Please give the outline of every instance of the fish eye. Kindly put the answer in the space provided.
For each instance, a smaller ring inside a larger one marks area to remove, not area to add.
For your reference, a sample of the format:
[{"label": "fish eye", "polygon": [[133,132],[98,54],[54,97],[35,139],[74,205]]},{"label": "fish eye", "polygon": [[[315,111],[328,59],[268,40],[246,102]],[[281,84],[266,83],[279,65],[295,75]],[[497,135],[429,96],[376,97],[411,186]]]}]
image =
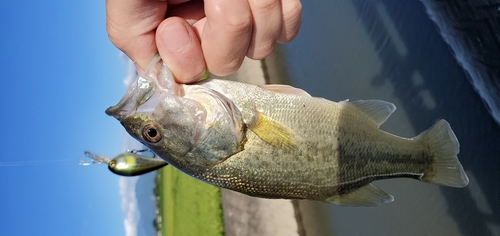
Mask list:
[{"label": "fish eye", "polygon": [[142,133],[143,137],[147,140],[146,141],[153,143],[156,143],[160,141],[162,137],[159,131],[151,124],[148,124],[143,128]]}]

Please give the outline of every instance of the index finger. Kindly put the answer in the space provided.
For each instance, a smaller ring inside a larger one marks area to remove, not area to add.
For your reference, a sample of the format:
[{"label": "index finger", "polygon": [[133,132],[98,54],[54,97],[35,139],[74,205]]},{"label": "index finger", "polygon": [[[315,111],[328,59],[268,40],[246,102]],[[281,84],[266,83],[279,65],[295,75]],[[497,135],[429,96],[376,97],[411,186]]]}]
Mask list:
[{"label": "index finger", "polygon": [[[161,22],[165,18],[167,6],[167,1],[149,0],[106,0],[106,26],[109,38],[114,45],[122,51],[142,69],[146,68],[149,62],[157,52],[155,37],[155,29]],[[183,0],[175,0],[178,2]]]},{"label": "index finger", "polygon": [[202,48],[206,63],[209,71],[218,75],[227,75],[237,70],[242,63],[248,49],[251,37],[253,24],[251,11],[247,0],[205,0],[205,10],[206,18],[194,24],[200,34]]}]

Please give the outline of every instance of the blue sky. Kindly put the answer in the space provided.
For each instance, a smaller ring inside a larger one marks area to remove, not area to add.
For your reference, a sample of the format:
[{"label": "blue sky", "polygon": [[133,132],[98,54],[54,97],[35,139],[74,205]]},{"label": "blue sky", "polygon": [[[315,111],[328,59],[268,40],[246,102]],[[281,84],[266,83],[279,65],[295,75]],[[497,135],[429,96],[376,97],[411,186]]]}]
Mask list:
[{"label": "blue sky", "polygon": [[121,125],[114,119],[105,115],[104,109],[117,103],[125,91],[123,80],[127,72],[127,65],[117,49],[109,42],[105,29],[105,6],[102,0],[76,1],[37,1],[29,0],[24,2],[6,1],[0,9],[0,48],[1,56],[0,71],[3,75],[0,81],[1,128],[2,132],[0,146],[0,235],[124,235],[124,214],[122,210],[118,176],[111,174],[104,165],[80,166],[78,160],[85,157],[82,153],[87,150],[111,157],[122,151],[123,133]]}]

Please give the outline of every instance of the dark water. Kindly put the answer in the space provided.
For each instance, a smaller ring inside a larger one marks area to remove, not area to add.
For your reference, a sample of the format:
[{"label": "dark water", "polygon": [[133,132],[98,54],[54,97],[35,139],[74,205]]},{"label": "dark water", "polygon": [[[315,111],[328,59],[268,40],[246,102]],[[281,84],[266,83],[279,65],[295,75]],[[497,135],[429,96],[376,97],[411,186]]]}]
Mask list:
[{"label": "dark water", "polygon": [[303,2],[303,23],[299,37],[284,47],[292,85],[308,90],[311,95],[323,97],[336,101],[347,99],[382,99],[393,103],[399,108],[381,128],[399,136],[412,137],[426,129],[439,119],[446,119],[451,125],[461,145],[459,158],[471,180],[469,186],[464,189],[448,188],[406,179],[388,180],[374,182],[378,187],[395,196],[395,202],[381,207],[361,208],[343,207],[321,204],[323,208],[327,209],[335,235],[500,235],[500,127],[488,112],[484,103],[469,81],[468,75],[455,59],[453,52],[443,39],[437,26],[429,17],[423,4],[418,1],[362,0],[344,1],[317,0]]}]

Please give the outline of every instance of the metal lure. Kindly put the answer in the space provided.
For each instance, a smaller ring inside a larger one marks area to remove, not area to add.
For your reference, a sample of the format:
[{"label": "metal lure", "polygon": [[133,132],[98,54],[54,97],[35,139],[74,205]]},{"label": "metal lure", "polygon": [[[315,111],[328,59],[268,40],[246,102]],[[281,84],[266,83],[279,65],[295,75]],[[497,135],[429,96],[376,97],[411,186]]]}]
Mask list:
[{"label": "metal lure", "polygon": [[93,163],[107,163],[110,171],[118,175],[123,176],[135,176],[145,174],[157,170],[169,164],[163,160],[159,158],[153,157],[149,157],[137,154],[148,151],[150,150],[132,150],[118,155],[112,159],[90,152],[86,151],[85,154],[93,160]]}]

